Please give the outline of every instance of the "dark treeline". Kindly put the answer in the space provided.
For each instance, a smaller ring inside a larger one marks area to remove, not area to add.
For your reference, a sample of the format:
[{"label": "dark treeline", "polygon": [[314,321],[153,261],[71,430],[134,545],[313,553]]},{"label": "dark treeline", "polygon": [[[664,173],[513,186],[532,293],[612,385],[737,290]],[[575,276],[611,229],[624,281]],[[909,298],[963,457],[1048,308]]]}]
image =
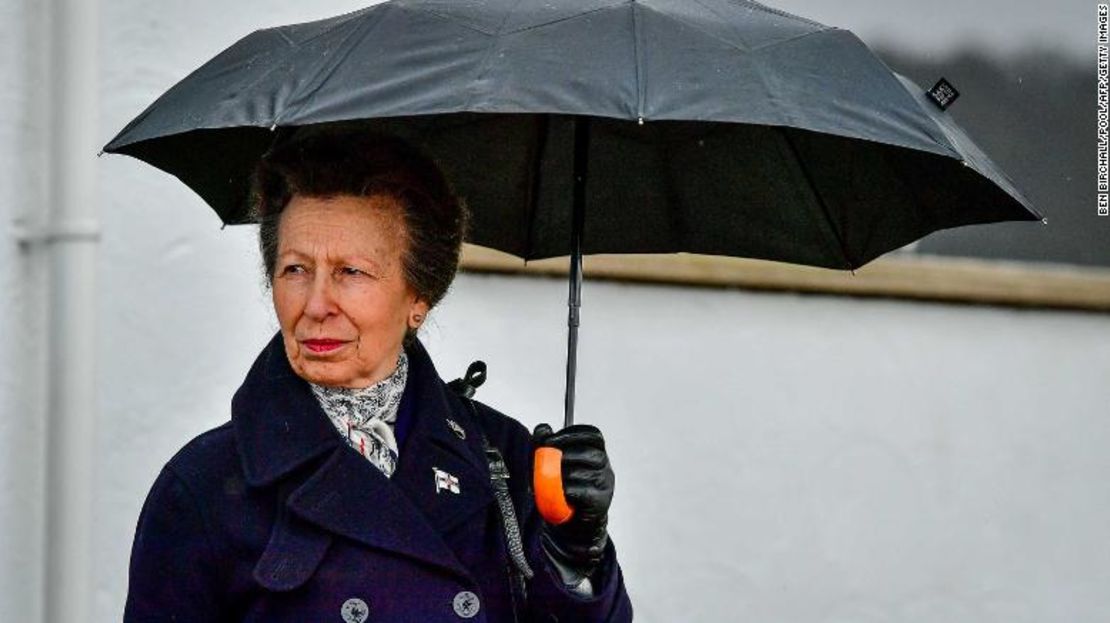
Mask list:
[{"label": "dark treeline", "polygon": [[967,49],[944,57],[917,57],[876,46],[875,51],[890,67],[928,89],[943,75],[961,91],[961,98],[947,111],[1010,177],[1048,219],[1048,224],[1010,223],[968,227],[935,233],[922,241],[916,249],[921,253],[1110,266],[1110,218],[1096,215],[1096,86],[1095,65],[1047,51],[1033,51],[1007,58]]}]

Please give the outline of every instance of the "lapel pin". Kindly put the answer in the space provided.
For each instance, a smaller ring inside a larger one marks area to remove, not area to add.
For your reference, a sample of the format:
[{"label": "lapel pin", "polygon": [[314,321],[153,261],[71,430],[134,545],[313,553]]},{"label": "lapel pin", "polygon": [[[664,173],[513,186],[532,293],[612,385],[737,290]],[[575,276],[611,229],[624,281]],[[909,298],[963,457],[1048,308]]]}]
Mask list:
[{"label": "lapel pin", "polygon": [[452,493],[456,494],[460,493],[459,481],[457,477],[435,467],[433,467],[435,478],[436,493],[439,494],[441,491],[446,490]]},{"label": "lapel pin", "polygon": [[466,438],[466,433],[464,429],[454,420],[447,418],[446,423],[459,438],[465,440]]}]

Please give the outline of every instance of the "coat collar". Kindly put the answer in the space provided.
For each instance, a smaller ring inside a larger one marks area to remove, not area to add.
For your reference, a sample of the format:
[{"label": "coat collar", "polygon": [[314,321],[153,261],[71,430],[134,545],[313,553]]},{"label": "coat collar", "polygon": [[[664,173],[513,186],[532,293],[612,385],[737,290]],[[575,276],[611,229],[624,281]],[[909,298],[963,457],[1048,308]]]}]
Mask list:
[{"label": "coat collar", "polygon": [[247,484],[257,487],[270,485],[307,462],[343,444],[312,394],[310,386],[293,372],[285,352],[281,334],[277,333],[254,362],[245,380],[232,399],[232,424]]},{"label": "coat collar", "polygon": [[[442,537],[493,501],[478,425],[467,408],[443,383],[423,346],[417,341],[407,348],[411,365],[401,409],[408,409],[413,420],[392,479],[387,478],[341,439],[319,406],[308,384],[292,371],[279,333],[259,356],[232,402],[232,421],[247,482],[254,487],[274,484],[314,459],[322,459],[289,496],[287,506],[296,515],[318,527],[380,549],[393,551],[466,576],[466,572]],[[436,488],[436,469],[458,478],[459,494]]]}]

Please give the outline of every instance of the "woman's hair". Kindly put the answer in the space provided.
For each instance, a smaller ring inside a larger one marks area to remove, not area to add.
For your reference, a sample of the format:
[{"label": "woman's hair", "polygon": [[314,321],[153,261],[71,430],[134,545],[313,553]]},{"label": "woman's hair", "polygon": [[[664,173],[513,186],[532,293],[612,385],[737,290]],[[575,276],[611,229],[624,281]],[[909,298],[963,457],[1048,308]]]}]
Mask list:
[{"label": "woman's hair", "polygon": [[386,195],[397,201],[402,209],[406,243],[402,259],[402,272],[409,287],[432,308],[445,296],[457,270],[461,245],[466,233],[468,216],[464,205],[454,194],[436,164],[413,146],[399,138],[356,128],[330,129],[317,127],[300,129],[285,137],[280,136],[256,166],[251,182],[250,207],[254,220],[259,223],[259,244],[268,284],[273,282],[279,238],[279,218],[294,195],[322,198],[343,195],[361,196]]}]

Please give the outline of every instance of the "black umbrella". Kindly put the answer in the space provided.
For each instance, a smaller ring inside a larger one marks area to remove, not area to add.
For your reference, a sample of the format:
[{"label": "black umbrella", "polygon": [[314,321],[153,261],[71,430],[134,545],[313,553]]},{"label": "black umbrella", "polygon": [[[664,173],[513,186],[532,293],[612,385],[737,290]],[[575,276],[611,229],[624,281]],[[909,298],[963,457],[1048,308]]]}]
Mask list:
[{"label": "black umbrella", "polygon": [[208,202],[226,223],[247,223],[248,176],[279,128],[356,121],[370,129],[401,135],[432,154],[473,212],[470,242],[530,259],[571,255],[571,277],[566,424],[573,422],[575,357],[582,254],[686,252],[758,258],[849,270],[939,229],[969,224],[1041,218],[1009,180],[919,87],[890,71],[853,34],[743,0],[395,0],[327,20],[256,31],[227,49],[165,93],[105,147],[105,151],[132,155],[178,177]]}]

